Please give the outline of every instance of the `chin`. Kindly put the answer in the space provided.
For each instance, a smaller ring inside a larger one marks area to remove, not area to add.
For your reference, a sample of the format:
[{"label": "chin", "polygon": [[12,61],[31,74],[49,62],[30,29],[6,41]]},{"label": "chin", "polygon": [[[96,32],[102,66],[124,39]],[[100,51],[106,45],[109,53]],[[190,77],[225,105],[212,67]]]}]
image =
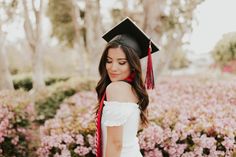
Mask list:
[{"label": "chin", "polygon": [[117,78],[110,78],[111,82],[114,82],[122,80],[123,79]]},{"label": "chin", "polygon": [[[121,80],[124,80],[126,77],[123,76],[119,76],[119,77],[109,77],[110,78],[111,82],[121,81]],[[128,77],[128,76],[127,77]]]},{"label": "chin", "polygon": [[111,82],[121,81],[118,79],[111,79],[110,78]]}]

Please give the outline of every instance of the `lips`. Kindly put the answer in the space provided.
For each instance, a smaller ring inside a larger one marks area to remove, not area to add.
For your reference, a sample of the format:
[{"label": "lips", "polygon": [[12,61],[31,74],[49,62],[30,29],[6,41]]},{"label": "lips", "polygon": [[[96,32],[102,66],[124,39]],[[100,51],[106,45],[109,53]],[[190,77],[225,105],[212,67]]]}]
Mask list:
[{"label": "lips", "polygon": [[120,74],[114,74],[111,73],[109,74],[111,78],[112,76],[113,78],[118,76]]}]

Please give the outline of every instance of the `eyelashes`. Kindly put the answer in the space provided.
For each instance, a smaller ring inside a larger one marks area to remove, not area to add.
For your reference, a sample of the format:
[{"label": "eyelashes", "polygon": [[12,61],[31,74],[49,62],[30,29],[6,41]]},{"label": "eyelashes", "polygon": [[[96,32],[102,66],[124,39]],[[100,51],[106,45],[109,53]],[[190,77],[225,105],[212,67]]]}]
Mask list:
[{"label": "eyelashes", "polygon": [[126,62],[119,62],[120,65],[122,65],[126,64]]},{"label": "eyelashes", "polygon": [[[128,62],[126,61],[122,61],[124,62],[119,62],[118,61],[119,65],[124,65]],[[111,64],[112,62],[113,61],[106,60],[106,63]]]},{"label": "eyelashes", "polygon": [[107,63],[109,64],[113,62],[111,61],[106,60],[106,64]]}]

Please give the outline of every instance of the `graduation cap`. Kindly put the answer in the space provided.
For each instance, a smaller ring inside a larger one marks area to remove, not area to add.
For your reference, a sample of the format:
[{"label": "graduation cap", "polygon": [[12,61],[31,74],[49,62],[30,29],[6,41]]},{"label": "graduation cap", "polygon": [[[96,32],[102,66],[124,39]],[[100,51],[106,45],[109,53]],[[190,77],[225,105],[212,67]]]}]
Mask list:
[{"label": "graduation cap", "polygon": [[127,17],[118,24],[111,29],[102,36],[103,39],[108,42],[116,42],[122,45],[127,46],[133,48],[138,55],[140,59],[141,59],[147,56],[147,67],[145,83],[146,83],[148,89],[153,89],[154,87],[154,78],[152,64],[151,53],[157,52],[159,49],[143,31],[129,18]]},{"label": "graduation cap", "polygon": [[[127,17],[118,24],[111,29],[102,36],[103,39],[105,39],[105,41],[110,42],[114,40],[121,43],[122,44],[130,47],[133,48],[138,55],[140,59],[146,57],[148,54],[148,50],[150,39],[131,19]],[[159,50],[157,46],[152,42],[151,43],[152,53],[153,53]]]}]

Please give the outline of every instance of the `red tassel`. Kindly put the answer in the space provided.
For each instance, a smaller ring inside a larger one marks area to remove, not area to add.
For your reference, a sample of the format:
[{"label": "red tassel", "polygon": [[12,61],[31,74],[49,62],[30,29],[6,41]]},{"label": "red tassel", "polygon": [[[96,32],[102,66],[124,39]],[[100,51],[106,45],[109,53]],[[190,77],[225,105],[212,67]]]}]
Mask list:
[{"label": "red tassel", "polygon": [[147,65],[146,77],[145,82],[147,89],[154,89],[155,84],[154,83],[154,76],[152,64],[152,60],[151,51],[152,51],[151,46],[151,41],[150,39],[148,50]]}]

